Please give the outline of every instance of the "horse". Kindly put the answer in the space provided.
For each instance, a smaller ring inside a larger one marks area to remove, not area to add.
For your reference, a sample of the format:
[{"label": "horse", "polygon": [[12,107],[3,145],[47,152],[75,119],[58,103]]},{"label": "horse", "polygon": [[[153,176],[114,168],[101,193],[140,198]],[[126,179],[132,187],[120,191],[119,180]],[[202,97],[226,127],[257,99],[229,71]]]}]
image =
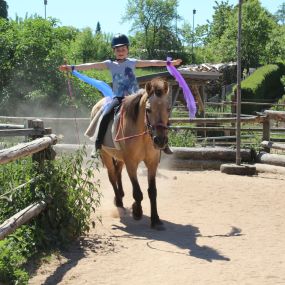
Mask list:
[{"label": "horse", "polygon": [[[123,189],[121,175],[124,164],[132,185],[134,202],[132,206],[132,215],[135,220],[141,219],[143,214],[141,203],[143,199],[143,194],[140,187],[137,176],[137,171],[139,163],[143,161],[147,169],[148,183],[148,195],[150,200],[151,210],[151,227],[158,230],[164,229],[163,223],[159,217],[157,207],[157,198],[156,175],[162,149],[164,149],[168,142],[168,126],[170,110],[169,97],[169,87],[168,83],[160,78],[156,78],[146,83],[145,88],[136,94],[127,96],[123,99],[120,110],[120,115],[117,132],[115,140],[119,145],[119,150],[114,148],[106,147],[103,142],[102,148],[99,150],[102,163],[107,169],[109,179],[115,194],[114,202],[117,207],[123,207],[124,190]],[[102,99],[93,108],[91,114],[91,118],[95,116],[103,103]]]}]

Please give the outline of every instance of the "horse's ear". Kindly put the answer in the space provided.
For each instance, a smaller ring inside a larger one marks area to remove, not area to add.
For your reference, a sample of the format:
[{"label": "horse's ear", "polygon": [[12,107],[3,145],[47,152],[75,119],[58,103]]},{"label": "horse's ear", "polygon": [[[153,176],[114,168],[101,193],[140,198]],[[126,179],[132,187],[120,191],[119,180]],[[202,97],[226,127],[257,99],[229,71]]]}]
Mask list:
[{"label": "horse's ear", "polygon": [[148,95],[149,97],[151,92],[152,87],[151,82],[147,82],[145,86],[146,91]]},{"label": "horse's ear", "polygon": [[169,85],[167,81],[164,81],[164,88],[165,94],[168,94],[169,89]]}]

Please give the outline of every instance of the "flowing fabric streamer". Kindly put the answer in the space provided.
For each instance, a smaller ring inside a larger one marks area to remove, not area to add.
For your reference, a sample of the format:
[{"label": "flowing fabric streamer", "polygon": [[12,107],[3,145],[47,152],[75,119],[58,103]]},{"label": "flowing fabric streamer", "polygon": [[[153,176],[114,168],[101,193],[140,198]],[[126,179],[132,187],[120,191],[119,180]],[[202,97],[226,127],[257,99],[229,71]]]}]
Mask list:
[{"label": "flowing fabric streamer", "polygon": [[180,73],[171,63],[172,58],[168,57],[167,58],[167,69],[169,73],[173,76],[178,83],[181,88],[182,88],[185,100],[186,101],[189,114],[190,119],[191,118],[195,118],[196,110],[196,106],[194,98],[189,87],[185,81],[183,77]]},{"label": "flowing fabric streamer", "polygon": [[87,83],[96,88],[105,96],[103,97],[108,97],[112,98],[113,96],[113,92],[111,87],[106,83],[102,81],[92,78],[89,77],[78,72],[73,69],[72,72],[72,74],[78,78],[86,83]]}]

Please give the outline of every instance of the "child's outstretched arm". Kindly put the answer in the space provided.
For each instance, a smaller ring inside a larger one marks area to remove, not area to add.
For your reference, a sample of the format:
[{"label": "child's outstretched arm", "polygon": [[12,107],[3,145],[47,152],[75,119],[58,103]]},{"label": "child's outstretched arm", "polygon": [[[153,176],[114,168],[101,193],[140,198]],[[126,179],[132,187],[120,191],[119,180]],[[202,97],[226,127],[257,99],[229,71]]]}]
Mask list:
[{"label": "child's outstretched arm", "polygon": [[96,62],[94,63],[87,63],[76,65],[61,65],[59,68],[60,71],[71,71],[73,67],[74,69],[75,70],[82,70],[95,69],[102,70],[107,68],[106,64],[103,62]]},{"label": "child's outstretched arm", "polygon": [[[161,60],[138,60],[136,64],[136,67],[146,67],[155,66],[159,67],[168,65],[167,64],[167,61]],[[171,60],[172,65],[177,66],[175,65],[179,65],[183,62],[182,61],[181,59]]]}]

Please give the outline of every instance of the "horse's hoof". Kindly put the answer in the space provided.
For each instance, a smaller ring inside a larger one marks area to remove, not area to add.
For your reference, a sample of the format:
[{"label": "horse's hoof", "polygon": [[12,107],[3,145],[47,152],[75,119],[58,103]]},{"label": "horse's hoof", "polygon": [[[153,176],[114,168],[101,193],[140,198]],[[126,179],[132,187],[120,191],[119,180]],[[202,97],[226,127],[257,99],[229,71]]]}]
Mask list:
[{"label": "horse's hoof", "polygon": [[141,205],[137,205],[136,201],[135,204],[134,202],[132,206],[132,210],[133,218],[136,220],[140,220],[142,217],[143,213]]},{"label": "horse's hoof", "polygon": [[123,203],[124,202],[120,199],[117,199],[115,196],[114,201],[114,205],[117,207],[124,208]]},{"label": "horse's hoof", "polygon": [[151,228],[159,231],[164,231],[166,229],[163,223],[159,218],[158,220],[152,221],[151,224]]},{"label": "horse's hoof", "polygon": [[163,225],[158,225],[154,224],[156,225],[151,225],[151,228],[158,231],[162,231],[166,230],[165,226]]}]

